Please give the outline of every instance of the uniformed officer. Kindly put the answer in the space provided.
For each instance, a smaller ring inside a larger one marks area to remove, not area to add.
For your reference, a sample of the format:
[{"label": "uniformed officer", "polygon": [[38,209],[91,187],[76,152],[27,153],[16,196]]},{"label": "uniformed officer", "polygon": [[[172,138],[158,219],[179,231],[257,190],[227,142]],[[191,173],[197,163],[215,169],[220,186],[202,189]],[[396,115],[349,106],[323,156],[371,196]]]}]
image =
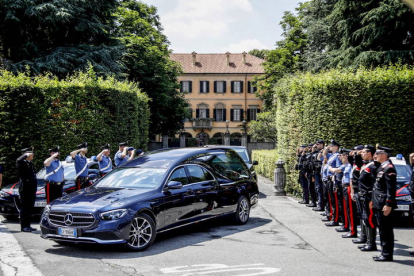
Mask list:
[{"label": "uniformed officer", "polygon": [[339,159],[339,155],[338,150],[341,145],[337,142],[335,140],[331,140],[330,149],[332,151],[332,155],[328,161],[328,175],[329,191],[332,202],[333,216],[331,221],[325,224],[328,226],[339,226],[339,223],[342,217],[342,197],[339,197],[342,195],[341,182],[342,174],[340,173],[335,174],[332,170],[341,166],[342,162]]},{"label": "uniformed officer", "polygon": [[75,163],[76,178],[76,190],[79,190],[84,188],[89,185],[88,174],[89,176],[88,168],[88,164],[87,166],[88,161],[86,155],[88,148],[87,142],[77,145],[78,149],[74,151],[73,150],[70,154]]},{"label": "uniformed officer", "polygon": [[51,156],[45,160],[44,163],[46,171],[46,177],[45,175],[46,185],[45,189],[47,204],[58,198],[62,197],[62,191],[64,183],[64,169],[59,159],[60,153],[60,148],[61,147],[57,146],[49,150]]},{"label": "uniformed officer", "polygon": [[28,148],[22,149],[23,154],[17,159],[16,164],[19,180],[19,193],[21,205],[20,213],[20,217],[21,231],[25,232],[29,232],[36,231],[36,229],[30,226],[31,218],[34,207],[36,195],[37,187],[36,171],[33,163],[32,162],[34,155],[33,148]]},{"label": "uniformed officer", "polygon": [[101,147],[102,151],[97,155],[97,159],[99,164],[99,168],[100,170],[101,176],[105,176],[107,173],[111,172],[113,168],[112,165],[112,161],[109,155],[110,155],[110,144],[107,144]]},{"label": "uniformed officer", "polygon": [[305,206],[309,207],[316,207],[316,196],[315,183],[314,174],[315,170],[313,161],[313,157],[315,154],[315,158],[317,155],[316,150],[316,146],[312,143],[308,145],[308,151],[306,155],[307,161],[306,159],[307,164],[307,168],[306,175],[309,193],[311,198],[311,202]]},{"label": "uniformed officer", "polygon": [[373,190],[372,203],[375,215],[377,219],[378,227],[382,250],[381,254],[372,258],[376,261],[393,261],[394,239],[394,234],[393,230],[394,224],[394,218],[393,213],[397,206],[395,198],[396,197],[397,177],[397,173],[395,167],[389,159],[392,149],[384,146],[378,146],[375,154],[377,162],[381,163],[381,164],[377,171],[375,184]]},{"label": "uniformed officer", "polygon": [[309,196],[308,185],[306,177],[307,164],[306,161],[307,159],[305,150],[307,149],[307,145],[301,145],[299,149],[298,150],[298,162],[299,178],[298,180],[302,188],[303,195],[303,199],[297,203],[304,204],[308,204],[309,202]]},{"label": "uniformed officer", "polygon": [[364,145],[364,148],[360,152],[362,159],[367,162],[361,167],[361,171],[360,176],[358,182],[358,187],[359,197],[361,201],[362,205],[362,214],[363,224],[365,228],[365,232],[367,236],[367,243],[357,246],[362,251],[377,251],[376,240],[376,222],[374,218],[374,214],[370,203],[372,199],[372,192],[376,178],[376,174],[377,170],[380,165],[377,161],[374,161],[373,156],[376,150],[374,146],[370,145]]},{"label": "uniformed officer", "polygon": [[[411,193],[411,210],[414,210],[414,173],[412,173],[411,180],[409,185],[409,189]],[[414,169],[414,153],[411,153],[410,156],[410,163],[412,167],[413,171]],[[409,253],[412,255],[414,255],[414,251]],[[414,220],[414,212],[413,214],[413,222]]]},{"label": "uniformed officer", "polygon": [[318,201],[317,207],[312,210],[316,211],[324,211],[325,206],[324,195],[324,190],[323,186],[321,172],[322,174],[322,165],[323,157],[321,153],[326,143],[322,140],[318,140],[315,144],[316,149],[314,153],[312,153],[312,159],[314,170],[314,178],[315,186],[317,197],[317,203]]},{"label": "uniformed officer", "polygon": [[135,152],[133,148],[132,147],[128,147],[128,143],[126,142],[121,142],[123,143],[119,143],[119,149],[117,153],[115,155],[115,166],[117,167],[121,166],[127,162],[133,159],[135,155]]},{"label": "uniformed officer", "polygon": [[329,185],[328,174],[329,168],[328,161],[331,156],[332,156],[332,152],[329,149],[329,147],[325,147],[323,151],[319,155],[320,158],[322,158],[322,180],[324,192],[325,201],[325,211],[322,215],[326,216],[326,218],[323,218],[322,221],[331,221],[333,217],[333,213],[332,202],[329,191]]}]

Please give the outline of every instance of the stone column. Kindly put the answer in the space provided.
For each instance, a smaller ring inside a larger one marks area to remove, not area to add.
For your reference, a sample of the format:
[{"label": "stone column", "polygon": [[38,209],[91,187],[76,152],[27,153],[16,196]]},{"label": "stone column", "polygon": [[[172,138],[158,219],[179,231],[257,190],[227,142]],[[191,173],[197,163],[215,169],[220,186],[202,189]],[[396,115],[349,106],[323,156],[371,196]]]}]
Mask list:
[{"label": "stone column", "polygon": [[180,137],[180,146],[181,148],[186,147],[186,138],[185,134],[181,134]]},{"label": "stone column", "polygon": [[242,146],[247,147],[247,134],[246,133],[242,133],[241,147]]},{"label": "stone column", "polygon": [[230,133],[225,133],[224,136],[224,145],[229,146],[230,144]]},{"label": "stone column", "polygon": [[163,148],[168,148],[168,135],[163,135],[162,138]]},{"label": "stone column", "polygon": [[280,160],[276,162],[276,168],[274,172],[274,181],[275,195],[278,196],[286,196],[285,188],[286,182],[286,173],[284,167],[285,163],[281,160]]}]

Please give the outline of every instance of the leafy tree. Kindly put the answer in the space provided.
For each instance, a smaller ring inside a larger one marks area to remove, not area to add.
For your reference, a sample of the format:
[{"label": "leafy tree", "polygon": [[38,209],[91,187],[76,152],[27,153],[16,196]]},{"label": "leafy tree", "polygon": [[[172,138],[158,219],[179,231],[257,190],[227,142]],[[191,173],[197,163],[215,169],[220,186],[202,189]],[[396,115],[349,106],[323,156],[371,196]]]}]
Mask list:
[{"label": "leafy tree", "polygon": [[262,112],[257,114],[257,120],[249,122],[249,129],[248,134],[254,139],[258,141],[271,141],[276,142],[277,140],[277,133],[275,121],[275,116],[274,112],[270,111],[266,112]]},{"label": "leafy tree", "polygon": [[271,50],[265,49],[254,49],[250,51],[249,50],[249,54],[255,56],[259,58],[264,59],[266,58],[270,51]]},{"label": "leafy tree", "polygon": [[14,71],[24,71],[28,64],[35,74],[46,72],[51,72],[59,77],[63,77],[78,70],[83,70],[87,67],[88,63],[92,64],[97,72],[103,74],[118,74],[123,70],[119,60],[122,54],[121,47],[117,46],[110,33],[109,25],[113,20],[113,14],[117,5],[117,0],[55,0],[51,1],[41,0],[2,0],[0,7],[0,59],[6,69]]},{"label": "leafy tree", "polygon": [[184,94],[178,90],[178,76],[181,72],[180,66],[169,58],[170,51],[168,49],[169,43],[166,36],[162,32],[162,27],[157,14],[157,9],[153,6],[149,6],[143,3],[130,0],[124,0],[121,4],[116,13],[117,19],[115,29],[115,34],[125,47],[126,52],[122,60],[128,70],[127,72],[130,80],[138,83],[139,87],[148,94],[152,101],[150,105],[151,113],[151,118],[150,133],[154,134],[158,133],[163,134],[174,135],[176,131],[182,128],[182,120],[186,117],[188,104],[184,97]]}]

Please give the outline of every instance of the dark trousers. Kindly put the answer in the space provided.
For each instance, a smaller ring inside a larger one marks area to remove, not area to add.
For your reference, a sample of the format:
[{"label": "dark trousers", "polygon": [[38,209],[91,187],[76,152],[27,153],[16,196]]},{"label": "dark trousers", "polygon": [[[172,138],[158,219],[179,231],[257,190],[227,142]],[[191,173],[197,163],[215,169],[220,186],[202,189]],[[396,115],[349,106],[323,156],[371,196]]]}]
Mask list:
[{"label": "dark trousers", "polygon": [[307,178],[305,177],[305,173],[300,172],[299,179],[299,181],[301,185],[303,193],[303,200],[307,203],[309,203],[309,191],[308,187]]},{"label": "dark trousers", "polygon": [[348,183],[348,185],[343,185],[343,195],[344,217],[344,228],[345,228],[349,229],[352,235],[356,235],[357,233],[357,223],[356,206],[355,202],[352,200],[351,195],[351,188]]},{"label": "dark trousers", "polygon": [[20,201],[21,205],[20,214],[20,219],[21,229],[28,227],[30,227],[31,221],[31,217],[33,212],[36,195],[36,191],[32,191],[34,192],[26,192],[20,193]]},{"label": "dark trousers", "polygon": [[46,195],[46,199],[48,204],[54,200],[58,198],[62,197],[62,192],[64,183],[62,181],[60,184],[53,182],[46,182],[45,191]]},{"label": "dark trousers", "polygon": [[388,257],[392,257],[393,256],[394,244],[394,234],[393,230],[394,226],[394,211],[392,210],[390,214],[388,216],[384,216],[383,211],[381,210],[374,209],[375,216],[377,220],[377,222],[380,238],[381,245],[382,249],[381,255]]},{"label": "dark trousers", "polygon": [[76,180],[76,190],[80,190],[89,186],[89,182],[88,177],[78,177]]},{"label": "dark trousers", "polygon": [[334,187],[334,183],[330,180],[332,179],[329,179],[326,181],[327,185],[328,198],[329,206],[329,217],[327,217],[331,220],[334,220],[334,206],[335,202]]},{"label": "dark trousers", "polygon": [[318,172],[317,171],[314,175],[316,192],[317,194],[318,206],[320,209],[324,209],[325,205],[324,195],[324,184],[322,183],[321,174]]},{"label": "dark trousers", "polygon": [[337,181],[333,182],[329,179],[329,190],[328,190],[331,201],[332,215],[332,219],[334,222],[338,222],[341,220],[342,216],[342,188],[337,184],[341,185]]},{"label": "dark trousers", "polygon": [[311,200],[315,205],[316,203],[316,194],[314,178],[314,174],[308,173],[307,176],[307,183],[309,192],[311,199]]},{"label": "dark trousers", "polygon": [[365,224],[363,220],[363,202],[361,199],[361,197],[358,192],[356,192],[354,193],[356,208],[357,212],[357,216],[359,216],[360,220],[361,233],[360,233],[359,237],[361,240],[365,240],[367,239],[366,232],[366,228]]},{"label": "dark trousers", "polygon": [[331,219],[332,214],[331,213],[331,202],[330,197],[328,191],[328,187],[329,185],[328,180],[322,180],[323,186],[324,201],[325,205],[324,207],[325,211],[325,213],[328,219]]},{"label": "dark trousers", "polygon": [[371,201],[371,197],[361,196],[362,205],[363,209],[362,217],[365,227],[367,239],[367,244],[375,247],[376,245],[376,218],[375,220],[373,209],[369,209],[369,202]]}]

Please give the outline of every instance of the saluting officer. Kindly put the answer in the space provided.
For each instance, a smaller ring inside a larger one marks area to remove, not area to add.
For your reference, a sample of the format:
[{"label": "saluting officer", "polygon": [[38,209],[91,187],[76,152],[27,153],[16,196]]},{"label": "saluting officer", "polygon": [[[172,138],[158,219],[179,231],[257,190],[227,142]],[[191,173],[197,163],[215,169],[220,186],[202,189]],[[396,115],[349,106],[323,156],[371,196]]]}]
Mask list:
[{"label": "saluting officer", "polygon": [[316,149],[312,154],[312,159],[314,170],[314,180],[317,197],[317,201],[318,203],[317,207],[312,210],[316,211],[324,211],[325,206],[324,199],[324,190],[323,186],[321,172],[322,174],[322,166],[323,156],[321,153],[325,145],[325,143],[323,140],[319,140],[315,143]]},{"label": "saluting officer", "polygon": [[[316,146],[312,143],[308,145],[308,150],[309,150],[306,155],[307,161],[307,171],[306,175],[307,179],[309,193],[311,198],[311,202],[305,206],[310,207],[316,207],[316,195],[314,177],[314,172],[315,170],[313,160],[314,153],[316,150]],[[317,152],[316,155],[317,157]]]},{"label": "saluting officer", "polygon": [[33,211],[35,202],[37,187],[36,171],[33,163],[32,162],[34,155],[33,148],[28,148],[22,149],[23,154],[16,161],[16,166],[19,178],[19,193],[21,205],[20,213],[20,217],[21,231],[25,232],[29,232],[36,231],[36,229],[30,226],[32,213]]},{"label": "saluting officer", "polygon": [[362,205],[362,214],[363,224],[365,228],[365,232],[367,236],[367,243],[357,246],[362,251],[377,251],[376,240],[376,224],[372,207],[370,203],[372,199],[372,192],[376,178],[376,174],[377,170],[380,165],[377,161],[374,161],[373,156],[376,150],[374,146],[370,145],[364,145],[364,148],[360,152],[362,158],[366,163],[361,167],[361,171],[358,183],[359,198],[360,198]]},{"label": "saluting officer", "polygon": [[113,168],[112,165],[112,161],[109,155],[110,155],[110,144],[107,144],[101,147],[102,151],[97,155],[97,159],[99,164],[99,168],[100,170],[101,176],[105,176],[107,173],[111,172]]},{"label": "saluting officer", "polygon": [[305,151],[307,147],[307,145],[301,145],[298,151],[298,160],[299,178],[299,182],[301,185],[303,193],[303,199],[297,203],[304,204],[308,204],[309,202],[309,194],[308,185],[306,177],[306,171],[307,165],[306,160],[307,160]]},{"label": "saluting officer", "polygon": [[88,152],[87,145],[88,147],[87,142],[77,145],[78,149],[74,151],[73,150],[70,154],[75,163],[76,179],[76,190],[79,190],[83,188],[88,185],[88,174],[89,176],[86,153]]},{"label": "saluting officer", "polygon": [[60,148],[61,147],[57,146],[49,150],[51,156],[44,161],[46,172],[45,181],[46,179],[46,185],[45,189],[46,195],[46,199],[48,204],[54,200],[58,198],[62,197],[62,190],[64,183],[64,169],[59,159],[60,153]]},{"label": "saluting officer", "polygon": [[329,184],[328,174],[329,168],[328,161],[331,156],[332,156],[332,152],[329,149],[329,147],[325,147],[323,151],[318,156],[319,158],[323,158],[322,165],[322,177],[323,189],[325,200],[325,211],[322,215],[326,216],[326,218],[323,218],[322,221],[331,221],[333,217],[333,213],[332,202],[329,191]]},{"label": "saluting officer", "polygon": [[126,142],[122,142],[120,143],[119,144],[119,149],[117,153],[115,155],[115,166],[117,167],[121,166],[134,158],[135,152],[133,148],[132,147],[128,147],[128,143]]},{"label": "saluting officer", "polygon": [[330,149],[332,152],[332,156],[329,158],[328,163],[329,168],[328,169],[328,173],[329,191],[332,202],[333,216],[331,221],[325,224],[327,226],[339,226],[339,222],[342,215],[342,206],[340,200],[343,200],[338,198],[343,192],[339,192],[341,185],[341,180],[342,174],[335,174],[332,170],[341,166],[342,162],[339,159],[339,155],[338,150],[341,145],[337,142],[335,140],[331,140]]},{"label": "saluting officer", "polygon": [[384,146],[378,146],[375,154],[377,162],[381,163],[381,164],[377,171],[376,180],[373,191],[372,203],[375,215],[377,219],[382,251],[380,255],[372,257],[376,261],[393,261],[394,237],[393,226],[394,228],[393,214],[394,210],[397,206],[395,198],[396,196],[397,174],[396,170],[389,157],[392,152],[392,149]]}]

